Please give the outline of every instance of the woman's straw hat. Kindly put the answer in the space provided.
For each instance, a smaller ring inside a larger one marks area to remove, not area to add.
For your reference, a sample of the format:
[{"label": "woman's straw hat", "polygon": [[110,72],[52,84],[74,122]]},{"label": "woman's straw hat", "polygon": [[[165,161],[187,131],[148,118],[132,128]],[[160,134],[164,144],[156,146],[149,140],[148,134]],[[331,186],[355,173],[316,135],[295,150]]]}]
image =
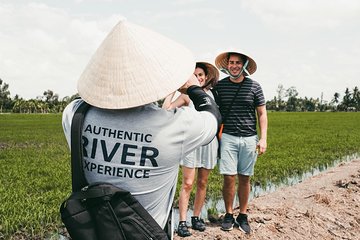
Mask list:
[{"label": "woman's straw hat", "polygon": [[245,72],[250,75],[254,73],[256,71],[257,67],[256,62],[250,57],[249,56],[242,53],[232,51],[230,52],[224,52],[218,55],[215,60],[215,64],[219,70],[227,74],[228,74],[228,68],[227,70],[228,62],[228,55],[231,53],[239,54],[243,56],[249,60],[248,64],[246,68]]},{"label": "woman's straw hat", "polygon": [[206,89],[209,89],[216,85],[219,79],[219,72],[217,68],[213,65],[207,62],[197,62],[204,65],[207,69],[207,79],[204,85]]},{"label": "woman's straw hat", "polygon": [[157,33],[126,21],[122,20],[116,25],[104,40],[93,56],[80,77],[77,87],[80,96],[83,100],[92,105],[100,108],[111,109],[121,109],[139,106],[156,101],[165,97],[170,93],[175,91],[185,83],[194,71],[195,63],[193,55],[187,48]]}]

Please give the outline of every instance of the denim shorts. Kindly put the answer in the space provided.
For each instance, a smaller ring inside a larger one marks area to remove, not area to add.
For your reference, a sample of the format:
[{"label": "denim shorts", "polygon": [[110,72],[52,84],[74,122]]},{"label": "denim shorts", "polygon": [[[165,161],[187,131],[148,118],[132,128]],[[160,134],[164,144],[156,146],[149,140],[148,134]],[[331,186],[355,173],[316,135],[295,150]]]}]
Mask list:
[{"label": "denim shorts", "polygon": [[254,168],[257,156],[256,146],[258,142],[258,136],[256,135],[248,137],[240,137],[227,134],[223,132],[220,144],[221,157],[219,160],[219,168],[220,174],[227,175],[235,175],[239,174],[247,176],[252,176],[254,173]]}]

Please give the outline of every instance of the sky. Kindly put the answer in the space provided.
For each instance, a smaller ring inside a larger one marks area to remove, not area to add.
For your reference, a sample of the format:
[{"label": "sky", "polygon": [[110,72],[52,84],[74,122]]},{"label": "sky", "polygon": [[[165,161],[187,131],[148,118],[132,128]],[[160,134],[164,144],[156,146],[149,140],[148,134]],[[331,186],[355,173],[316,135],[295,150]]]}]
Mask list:
[{"label": "sky", "polygon": [[295,87],[300,97],[317,98],[330,102],[336,91],[343,97],[346,87],[352,91],[355,86],[360,87],[360,24],[360,0],[303,0],[299,1],[283,0],[107,0],[36,0],[32,1],[18,0],[0,0],[0,78],[9,85],[10,97],[18,95],[26,100],[42,96],[44,91],[51,90],[61,98],[75,94],[77,81],[89,60],[109,32],[124,17],[130,22],[140,25],[162,34],[184,45],[192,51],[197,61],[205,61],[213,64],[217,55],[226,51],[237,51],[247,54],[255,60],[258,66],[257,70],[251,77],[260,83],[267,101],[273,99],[280,84],[286,89]]}]

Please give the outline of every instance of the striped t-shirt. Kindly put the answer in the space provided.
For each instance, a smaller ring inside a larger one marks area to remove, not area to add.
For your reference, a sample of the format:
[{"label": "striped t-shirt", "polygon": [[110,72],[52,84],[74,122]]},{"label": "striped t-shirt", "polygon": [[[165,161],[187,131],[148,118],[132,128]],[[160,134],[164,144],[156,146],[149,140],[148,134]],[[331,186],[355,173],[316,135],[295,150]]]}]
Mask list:
[{"label": "striped t-shirt", "polygon": [[[213,89],[216,101],[219,106],[222,115],[224,126],[223,132],[232,135],[246,137],[257,135],[256,126],[257,121],[256,114],[256,107],[265,105],[265,100],[262,89],[259,83],[247,77],[240,83],[233,83],[228,76],[220,81],[218,83]],[[238,93],[232,105],[231,104],[236,93],[239,87],[241,85]],[[230,111],[228,111],[230,104]]]}]

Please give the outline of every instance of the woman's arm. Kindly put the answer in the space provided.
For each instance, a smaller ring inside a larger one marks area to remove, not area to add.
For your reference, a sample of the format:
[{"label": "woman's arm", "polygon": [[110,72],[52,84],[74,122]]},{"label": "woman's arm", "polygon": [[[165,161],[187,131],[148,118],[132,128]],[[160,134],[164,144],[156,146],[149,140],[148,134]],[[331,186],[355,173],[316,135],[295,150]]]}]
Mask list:
[{"label": "woman's arm", "polygon": [[175,92],[173,92],[166,97],[162,106],[163,109],[167,109],[168,110],[173,109],[178,107],[187,106],[189,105],[190,99],[187,94],[183,94],[179,95],[173,102],[172,100],[175,94]]}]

